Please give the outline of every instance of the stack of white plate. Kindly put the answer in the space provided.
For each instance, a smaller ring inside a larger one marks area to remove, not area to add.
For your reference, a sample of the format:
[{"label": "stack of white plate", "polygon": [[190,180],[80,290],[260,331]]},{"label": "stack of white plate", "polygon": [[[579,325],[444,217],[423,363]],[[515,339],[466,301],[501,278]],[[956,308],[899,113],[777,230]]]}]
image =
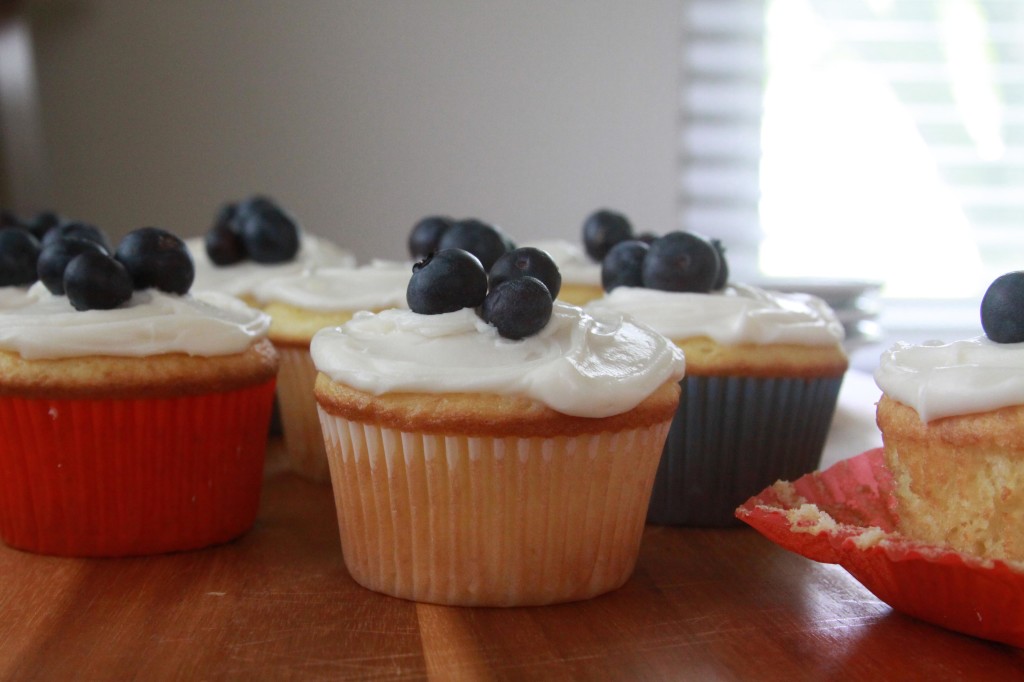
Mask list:
[{"label": "stack of white plate", "polygon": [[861,346],[879,341],[882,336],[882,331],[877,321],[881,306],[880,298],[881,282],[873,281],[809,279],[771,279],[757,283],[760,287],[771,290],[794,293],[799,292],[810,294],[823,299],[835,312],[846,331],[845,345],[848,351]]}]

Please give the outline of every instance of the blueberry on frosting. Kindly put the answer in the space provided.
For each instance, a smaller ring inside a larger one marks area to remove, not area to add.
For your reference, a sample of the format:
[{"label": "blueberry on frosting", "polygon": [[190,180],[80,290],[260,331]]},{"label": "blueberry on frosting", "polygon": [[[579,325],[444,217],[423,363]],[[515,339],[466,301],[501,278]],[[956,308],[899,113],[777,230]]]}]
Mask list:
[{"label": "blueberry on frosting", "polygon": [[980,310],[981,321],[984,332],[989,339],[998,343],[1017,343],[1024,342],[1024,271],[1015,271],[1000,276],[992,282],[983,297]]}]

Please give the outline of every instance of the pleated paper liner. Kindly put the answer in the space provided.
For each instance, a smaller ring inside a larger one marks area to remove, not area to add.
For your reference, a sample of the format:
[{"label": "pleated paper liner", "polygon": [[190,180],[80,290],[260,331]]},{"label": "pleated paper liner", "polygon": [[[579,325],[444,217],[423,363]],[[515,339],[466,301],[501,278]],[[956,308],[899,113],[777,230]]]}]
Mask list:
[{"label": "pleated paper liner", "polygon": [[837,403],[842,377],[812,379],[727,376],[723,377],[689,376],[681,380],[682,393],[678,410],[667,439],[655,482],[648,519],[651,524],[717,527],[737,525],[734,509],[752,495],[779,479],[791,479],[817,469]]},{"label": "pleated paper liner", "polygon": [[118,399],[46,399],[0,398],[0,537],[11,547],[43,554],[80,557],[144,555],[204,547],[237,538],[252,526],[258,509],[268,426],[274,389],[274,380],[258,385],[221,393],[173,398]]},{"label": "pleated paper liner", "polygon": [[278,375],[278,398],[283,438],[290,468],[306,479],[325,483],[330,481],[330,472],[328,467],[323,435],[318,416],[313,390],[317,373],[307,347],[280,345],[277,348],[280,359],[280,367]]},{"label": "pleated paper liner", "polygon": [[978,558],[942,547],[915,542],[897,533],[891,479],[880,448],[838,463],[824,471],[806,475],[791,483],[778,483],[748,500],[736,510],[736,516],[782,547],[816,561],[840,565],[871,592],[897,611],[953,631],[1024,648],[1024,565]]},{"label": "pleated paper liner", "polygon": [[619,588],[633,573],[642,535],[651,486],[668,423],[626,432],[551,438],[485,438],[407,433],[353,422],[321,412],[334,488],[344,560],[354,580],[371,590],[416,601],[465,606],[510,606],[537,605],[585,599]]}]

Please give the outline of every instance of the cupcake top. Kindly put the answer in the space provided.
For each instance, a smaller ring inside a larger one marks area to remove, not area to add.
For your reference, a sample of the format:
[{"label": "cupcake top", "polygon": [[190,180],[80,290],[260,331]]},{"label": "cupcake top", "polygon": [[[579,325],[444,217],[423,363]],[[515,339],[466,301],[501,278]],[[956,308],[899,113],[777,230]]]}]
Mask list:
[{"label": "cupcake top", "polygon": [[355,255],[325,239],[303,233],[300,237],[299,248],[293,259],[280,263],[262,263],[251,260],[245,260],[229,265],[222,266],[214,264],[206,253],[203,237],[189,238],[186,243],[195,263],[195,279],[192,286],[194,290],[212,290],[242,297],[251,297],[255,288],[273,278],[296,275],[320,267],[353,267],[356,263]]},{"label": "cupcake top", "polygon": [[935,341],[918,344],[898,342],[882,354],[879,365],[874,374],[875,382],[886,395],[914,409],[923,423],[945,417],[983,412],[1024,403],[1024,343],[996,343],[983,336],[947,343]]},{"label": "cupcake top", "polygon": [[96,355],[136,357],[175,353],[197,356],[219,356],[239,353],[249,348],[256,340],[265,337],[270,323],[269,317],[230,296],[214,292],[200,292],[182,295],[165,293],[155,288],[135,291],[127,303],[115,308],[102,310],[75,310],[66,296],[52,295],[40,282],[28,289],[26,305],[0,310],[0,349],[16,353],[26,359],[64,358]]},{"label": "cupcake top", "polygon": [[395,307],[404,307],[406,302],[406,290],[412,270],[412,263],[377,260],[367,265],[356,267],[323,267],[265,280],[255,284],[251,289],[251,297],[260,304],[281,303],[307,310],[325,312],[343,310],[378,310]]},{"label": "cupcake top", "polygon": [[686,363],[679,349],[662,336],[619,315],[591,315],[574,306],[555,301],[551,318],[540,332],[518,341],[502,338],[495,327],[481,320],[471,307],[433,316],[395,308],[378,313],[360,312],[344,325],[320,330],[314,337],[310,348],[316,368],[332,380],[374,395],[408,392],[429,393],[481,393],[525,396],[566,415],[599,418],[623,413],[634,408],[663,384],[683,378]]},{"label": "cupcake top", "polygon": [[834,346],[844,339],[844,330],[831,308],[820,298],[806,294],[784,294],[741,284],[731,284],[722,290],[709,293],[672,292],[638,287],[620,286],[586,306],[587,312],[627,314],[674,340],[702,337],[710,338],[719,344],[731,346],[743,344],[789,344],[813,346]]}]

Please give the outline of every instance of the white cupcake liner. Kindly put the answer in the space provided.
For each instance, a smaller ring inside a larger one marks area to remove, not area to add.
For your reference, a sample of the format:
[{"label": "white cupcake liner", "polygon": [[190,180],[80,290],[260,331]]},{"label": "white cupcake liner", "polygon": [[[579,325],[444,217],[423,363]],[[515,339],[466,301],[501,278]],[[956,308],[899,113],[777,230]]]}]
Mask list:
[{"label": "white cupcake liner", "polygon": [[327,462],[322,432],[317,412],[317,406],[313,391],[317,372],[307,347],[283,346],[277,346],[280,359],[280,365],[277,383],[277,393],[282,435],[290,469],[310,480],[326,483],[330,481],[330,473]]},{"label": "white cupcake liner", "polygon": [[504,606],[545,604],[590,598],[617,588],[629,578],[635,566],[655,472],[669,423],[625,432],[550,438],[493,438],[410,433],[347,421],[320,410],[335,494],[343,554],[352,577],[367,588],[401,598],[449,605]]}]

